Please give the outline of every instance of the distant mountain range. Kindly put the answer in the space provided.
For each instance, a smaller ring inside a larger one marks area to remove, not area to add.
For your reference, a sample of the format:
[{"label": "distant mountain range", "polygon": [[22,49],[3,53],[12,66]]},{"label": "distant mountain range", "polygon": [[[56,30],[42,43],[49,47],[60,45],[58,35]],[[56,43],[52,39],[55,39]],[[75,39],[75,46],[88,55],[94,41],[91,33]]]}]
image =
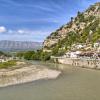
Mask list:
[{"label": "distant mountain range", "polygon": [[29,50],[36,50],[41,48],[42,47],[42,43],[40,42],[36,42],[22,41],[11,41],[7,40],[4,40],[0,41],[0,51],[22,51],[26,50],[24,51]]}]

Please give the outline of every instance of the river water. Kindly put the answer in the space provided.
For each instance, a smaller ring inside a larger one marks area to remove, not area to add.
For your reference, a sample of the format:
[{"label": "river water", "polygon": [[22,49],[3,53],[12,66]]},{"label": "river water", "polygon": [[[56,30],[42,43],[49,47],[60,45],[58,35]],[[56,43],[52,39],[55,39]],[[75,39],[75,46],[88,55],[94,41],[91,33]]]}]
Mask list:
[{"label": "river water", "polygon": [[62,71],[62,73],[57,79],[53,80],[41,80],[29,83],[13,86],[6,87],[4,88],[0,88],[0,100],[100,100],[100,72],[99,70],[83,69],[81,68],[64,65],[53,64],[45,63],[33,62],[33,64],[38,64],[41,66],[39,67],[44,66],[56,69]]}]

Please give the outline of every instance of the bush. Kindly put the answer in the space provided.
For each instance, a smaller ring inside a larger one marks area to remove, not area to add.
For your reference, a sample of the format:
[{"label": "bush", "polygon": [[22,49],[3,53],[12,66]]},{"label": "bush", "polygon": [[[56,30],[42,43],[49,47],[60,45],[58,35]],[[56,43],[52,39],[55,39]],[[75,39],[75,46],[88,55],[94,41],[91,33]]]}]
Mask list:
[{"label": "bush", "polygon": [[0,68],[11,68],[11,67],[16,65],[16,61],[13,60],[11,61],[0,63]]},{"label": "bush", "polygon": [[41,60],[44,61],[50,60],[51,53],[46,52],[42,52],[41,55]]},{"label": "bush", "polygon": [[42,50],[39,50],[35,51],[29,51],[21,53],[18,53],[19,57],[21,57],[22,59],[22,57],[27,60],[40,60],[45,61],[50,59],[51,53],[45,52],[42,51]]},{"label": "bush", "polygon": [[80,12],[78,12],[78,16],[79,22],[84,22],[85,21],[84,14]]}]

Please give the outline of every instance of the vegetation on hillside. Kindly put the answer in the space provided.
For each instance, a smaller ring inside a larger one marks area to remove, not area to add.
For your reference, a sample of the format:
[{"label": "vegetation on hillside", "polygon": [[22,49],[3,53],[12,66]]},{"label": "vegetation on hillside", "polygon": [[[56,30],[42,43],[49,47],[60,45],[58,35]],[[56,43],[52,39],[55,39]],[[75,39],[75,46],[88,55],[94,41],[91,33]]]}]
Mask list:
[{"label": "vegetation on hillside", "polygon": [[100,13],[99,11],[100,9],[100,2],[98,3],[97,3],[91,6],[84,12],[79,12],[78,10],[77,16],[75,18],[71,17],[71,21],[65,25],[64,25],[54,32],[49,36],[47,38],[45,41],[44,45],[44,49],[49,50],[51,50],[53,55],[60,56],[58,55],[63,55],[67,50],[71,50],[70,49],[73,44],[80,43],[89,43],[94,44],[92,43],[100,41],[100,15],[99,17]]},{"label": "vegetation on hillside", "polygon": [[[66,51],[66,50],[70,50],[71,45],[77,43],[87,43],[85,42],[92,43],[97,42],[100,38],[100,28],[97,28],[97,26],[99,22],[100,21],[97,21],[95,22],[84,29],[83,33],[81,34],[80,34],[73,32],[66,33],[68,34],[63,40],[59,40],[59,42],[55,45],[57,46],[54,46],[52,50],[53,54],[54,55],[58,55],[59,57],[60,53],[62,56]],[[65,48],[65,50],[63,50],[64,49],[60,50],[60,48]],[[89,36],[90,31],[92,31],[92,32]],[[62,51],[62,54],[61,52]]]}]

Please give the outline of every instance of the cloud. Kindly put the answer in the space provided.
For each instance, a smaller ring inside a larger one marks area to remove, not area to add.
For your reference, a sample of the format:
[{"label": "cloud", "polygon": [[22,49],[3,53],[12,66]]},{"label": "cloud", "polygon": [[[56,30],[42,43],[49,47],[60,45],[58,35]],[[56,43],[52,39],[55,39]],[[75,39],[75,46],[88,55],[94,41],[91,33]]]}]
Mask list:
[{"label": "cloud", "polygon": [[7,31],[5,27],[4,26],[0,26],[0,33],[3,33]]},{"label": "cloud", "polygon": [[[4,5],[8,5],[8,6],[10,5],[15,7],[22,7],[23,8],[24,7],[24,8],[35,8],[40,10],[43,10],[43,11],[50,11],[51,12],[53,11],[53,8],[50,7],[48,7],[48,3],[47,2],[45,3],[45,2],[42,2],[40,3],[38,1],[33,4],[32,4],[33,2],[29,3],[29,1],[27,2],[27,0],[25,2],[22,2],[22,1],[20,2],[20,0],[17,1],[17,0],[0,0],[3,1],[5,3]],[[45,4],[47,4],[45,5]],[[31,0],[30,0],[31,1]],[[47,5],[47,6],[46,6]],[[33,10],[32,11],[33,11]]]},{"label": "cloud", "polygon": [[7,34],[11,35],[9,34],[14,35],[27,35],[34,34],[36,32],[33,30],[29,30],[23,29],[19,29],[17,30],[8,30]]},{"label": "cloud", "polygon": [[50,32],[50,31],[39,29],[41,30],[26,29],[28,28],[24,29],[8,29],[4,26],[0,26],[0,34],[3,35],[36,35],[43,34],[43,35]]},{"label": "cloud", "polygon": [[38,30],[24,29],[20,29],[16,30],[8,29],[10,30],[5,30],[7,31],[3,34],[1,33],[2,38],[0,38],[0,40],[4,39],[5,40],[12,40],[25,41],[25,40],[28,41],[38,41],[43,42],[43,41],[48,35],[49,33],[50,35],[50,31],[45,31],[47,30],[43,31],[45,30]]},{"label": "cloud", "polygon": [[44,35],[44,37],[48,35],[50,32],[50,31],[37,30],[31,30],[25,29],[27,30],[21,29],[20,29],[16,31],[15,34],[16,35],[21,35],[26,36],[24,35],[29,36],[30,35],[34,37],[34,36],[39,37],[43,37]]},{"label": "cloud", "polygon": [[27,34],[28,36],[29,31],[21,29],[15,30],[10,29],[8,30],[7,30],[6,34],[9,35],[26,35]]},{"label": "cloud", "polygon": [[[37,30],[25,29],[21,29],[15,30],[9,29],[8,31],[7,29],[4,35],[8,35],[15,36],[13,35],[24,36],[30,36],[28,35],[36,36],[40,36],[38,37],[44,36],[48,36],[49,32],[50,34],[50,29],[49,31],[45,30]],[[2,34],[2,33],[1,32],[1,34]]]}]

